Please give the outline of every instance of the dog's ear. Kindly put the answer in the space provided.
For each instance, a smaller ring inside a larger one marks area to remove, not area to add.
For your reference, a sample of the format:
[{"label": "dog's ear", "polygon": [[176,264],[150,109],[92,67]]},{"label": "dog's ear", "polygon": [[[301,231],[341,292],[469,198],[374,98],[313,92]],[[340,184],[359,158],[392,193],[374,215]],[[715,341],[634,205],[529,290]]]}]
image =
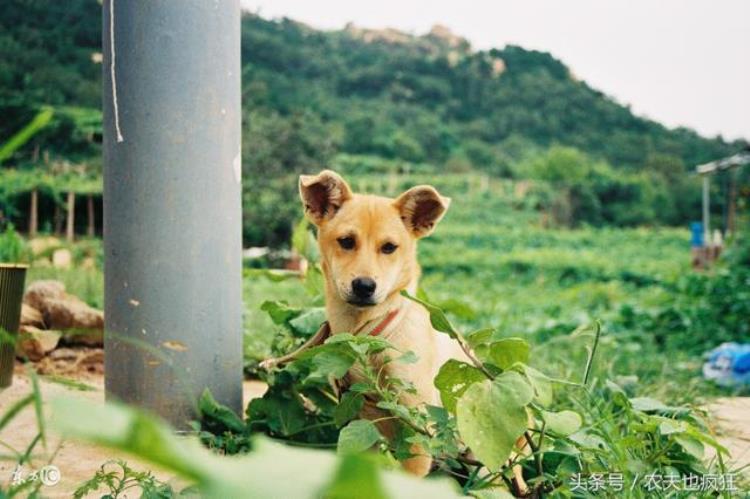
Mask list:
[{"label": "dog's ear", "polygon": [[319,225],[326,220],[332,218],[344,202],[352,198],[352,193],[347,183],[336,172],[325,170],[316,175],[301,175],[299,179],[299,193],[307,216],[315,225]]},{"label": "dog's ear", "polygon": [[399,196],[394,203],[400,214],[407,228],[415,237],[420,238],[429,235],[446,212],[451,202],[450,198],[441,196],[434,187],[427,185],[422,185],[411,188]]}]

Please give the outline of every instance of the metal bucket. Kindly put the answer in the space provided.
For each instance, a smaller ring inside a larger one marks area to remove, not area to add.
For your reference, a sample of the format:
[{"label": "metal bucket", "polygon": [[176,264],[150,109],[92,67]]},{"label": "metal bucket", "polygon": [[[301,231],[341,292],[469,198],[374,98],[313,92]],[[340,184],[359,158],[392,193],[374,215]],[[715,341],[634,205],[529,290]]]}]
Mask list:
[{"label": "metal bucket", "polygon": [[[0,264],[0,330],[9,334],[15,340],[19,326],[27,265],[19,264]],[[5,341],[4,334],[0,339],[0,389],[11,385],[14,367],[15,345],[11,342]]]}]

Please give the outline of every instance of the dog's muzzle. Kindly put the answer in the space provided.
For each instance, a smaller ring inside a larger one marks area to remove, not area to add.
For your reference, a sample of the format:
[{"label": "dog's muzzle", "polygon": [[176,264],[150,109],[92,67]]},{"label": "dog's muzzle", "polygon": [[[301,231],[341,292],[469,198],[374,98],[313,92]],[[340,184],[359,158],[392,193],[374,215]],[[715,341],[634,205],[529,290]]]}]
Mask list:
[{"label": "dog's muzzle", "polygon": [[351,281],[351,293],[347,301],[352,305],[363,306],[370,306],[375,305],[374,295],[377,285],[373,279],[368,277],[357,277]]}]

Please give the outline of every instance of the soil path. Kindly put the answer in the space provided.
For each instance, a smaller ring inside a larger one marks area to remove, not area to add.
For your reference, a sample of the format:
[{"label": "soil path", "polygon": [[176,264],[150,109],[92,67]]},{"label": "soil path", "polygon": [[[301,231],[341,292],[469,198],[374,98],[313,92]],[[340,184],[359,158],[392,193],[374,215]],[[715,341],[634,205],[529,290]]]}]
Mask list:
[{"label": "soil path", "polygon": [[[41,491],[45,498],[70,498],[81,483],[91,478],[99,467],[108,460],[121,459],[127,461],[129,466],[138,471],[151,470],[155,476],[161,480],[175,485],[175,489],[179,490],[187,484],[176,479],[173,474],[142,462],[128,455],[93,445],[70,440],[64,441],[56,432],[49,432],[46,454],[39,444],[30,465],[21,470],[23,477],[27,477],[32,470],[42,468],[56,451],[53,462],[60,470],[60,482],[53,486],[43,486]],[[75,397],[104,403],[103,376],[92,376],[82,382],[91,387],[91,391],[82,391],[57,383],[42,379],[40,385],[45,406],[45,417],[50,417],[50,411],[46,402],[58,397]],[[33,407],[26,407],[0,433],[0,441],[22,452],[37,434],[36,416]],[[4,390],[0,390],[0,415],[4,414],[7,409],[15,402],[31,393],[31,381],[26,375],[16,373],[12,386]],[[247,381],[243,383],[244,405],[252,398],[259,397],[265,392],[266,386],[261,382]],[[0,483],[7,485],[12,481],[15,466],[9,461],[0,460]],[[105,492],[102,488],[98,494],[93,494],[87,497],[100,497]]]},{"label": "soil path", "polygon": [[750,466],[750,397],[727,397],[715,399],[707,408],[714,417],[713,421],[720,436],[719,441],[731,452],[730,469],[740,468],[744,466]]},{"label": "soil path", "polygon": [[[61,481],[53,486],[44,486],[41,491],[45,497],[71,497],[74,490],[84,481],[92,477],[95,472],[106,460],[123,459],[135,470],[151,470],[160,480],[173,484],[178,491],[185,485],[168,472],[155,468],[132,457],[93,445],[72,441],[65,441],[53,432],[49,435],[48,452],[37,452],[33,457],[32,464],[23,472],[26,476],[33,467],[37,469],[47,463],[51,454],[57,451],[53,463],[60,469]],[[750,397],[718,398],[708,408],[713,415],[719,439],[731,452],[730,469],[735,469],[750,464]],[[0,441],[18,449],[24,449],[37,433],[36,419],[33,408],[27,407],[0,432]],[[48,401],[56,397],[77,397],[104,403],[103,376],[95,374],[82,381],[91,387],[91,391],[83,391],[42,379],[41,388],[44,400]],[[16,401],[31,393],[31,383],[27,376],[17,373],[10,388],[0,391],[0,415]],[[257,381],[247,381],[243,385],[244,403],[265,393],[266,385]],[[0,482],[7,485],[11,479],[14,469],[10,462],[0,460]],[[45,415],[49,418],[49,407],[45,405]],[[89,497],[100,497],[103,490],[98,493]]]}]

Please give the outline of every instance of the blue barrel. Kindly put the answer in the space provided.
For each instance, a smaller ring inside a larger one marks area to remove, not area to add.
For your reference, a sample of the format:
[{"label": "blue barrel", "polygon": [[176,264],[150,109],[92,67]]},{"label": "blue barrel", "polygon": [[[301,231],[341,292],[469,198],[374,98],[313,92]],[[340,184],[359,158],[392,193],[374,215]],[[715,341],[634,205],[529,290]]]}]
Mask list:
[{"label": "blue barrel", "polygon": [[691,238],[691,247],[704,247],[704,230],[702,222],[690,222]]}]

